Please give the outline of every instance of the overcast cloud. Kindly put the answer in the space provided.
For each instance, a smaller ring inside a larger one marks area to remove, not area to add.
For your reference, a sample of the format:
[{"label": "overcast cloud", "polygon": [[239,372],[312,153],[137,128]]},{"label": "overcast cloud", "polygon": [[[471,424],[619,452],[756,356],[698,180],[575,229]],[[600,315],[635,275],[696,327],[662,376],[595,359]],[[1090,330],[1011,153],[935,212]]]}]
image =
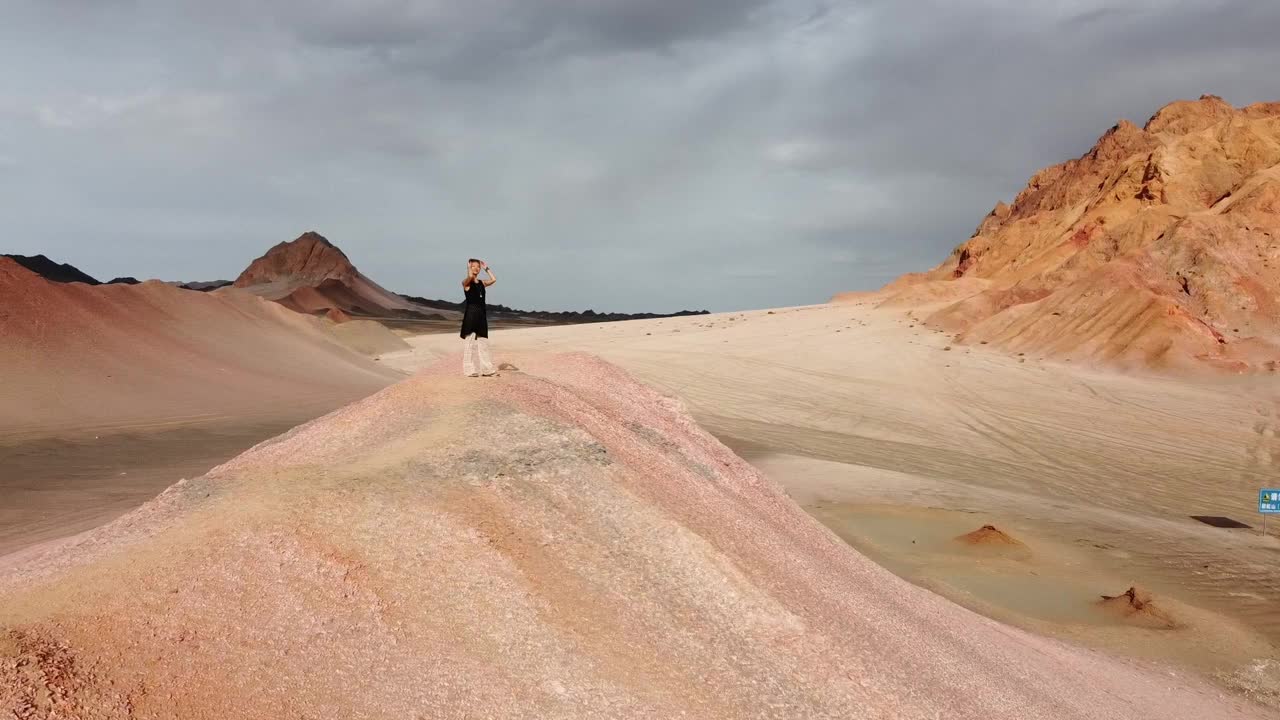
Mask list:
[{"label": "overcast cloud", "polygon": [[1035,169],[1082,153],[1119,117],[1141,122],[1166,101],[1214,93],[1237,105],[1280,98],[1280,4],[1273,0],[965,1],[766,2],[753,0],[473,0],[467,2],[375,0],[181,2],[174,0],[0,0],[0,251],[50,255],[104,279],[119,275],[188,280],[231,278],[269,246],[313,228],[340,245],[365,273],[396,292],[451,298],[468,255],[489,259],[503,280],[492,300],[528,308],[622,310],[733,309],[820,302],[838,290],[874,288],[903,272],[934,266],[971,231],[996,201],[1012,197]]}]

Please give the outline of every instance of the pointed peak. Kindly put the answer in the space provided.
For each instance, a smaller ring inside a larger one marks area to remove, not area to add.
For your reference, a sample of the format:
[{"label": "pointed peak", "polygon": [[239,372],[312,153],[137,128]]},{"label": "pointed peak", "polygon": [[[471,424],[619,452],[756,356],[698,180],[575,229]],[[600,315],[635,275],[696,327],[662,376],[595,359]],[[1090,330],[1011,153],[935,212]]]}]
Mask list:
[{"label": "pointed peak", "polygon": [[299,243],[316,243],[331,247],[334,247],[330,241],[322,235],[312,230],[308,230],[290,242]]},{"label": "pointed peak", "polygon": [[1137,147],[1148,142],[1148,132],[1126,119],[1121,119],[1104,133],[1095,144],[1089,154],[1098,157],[1110,157],[1126,154],[1137,149]]},{"label": "pointed peak", "polygon": [[312,230],[308,230],[293,240],[279,243],[268,252],[273,252],[280,248],[285,248],[298,246],[310,248],[318,247],[334,251],[346,259],[345,253],[324,236],[319,233]]},{"label": "pointed peak", "polygon": [[236,287],[246,287],[274,282],[280,280],[303,281],[313,285],[330,278],[340,279],[355,274],[356,270],[344,252],[322,235],[314,231],[307,231],[293,240],[277,244],[256,260],[234,282]]}]

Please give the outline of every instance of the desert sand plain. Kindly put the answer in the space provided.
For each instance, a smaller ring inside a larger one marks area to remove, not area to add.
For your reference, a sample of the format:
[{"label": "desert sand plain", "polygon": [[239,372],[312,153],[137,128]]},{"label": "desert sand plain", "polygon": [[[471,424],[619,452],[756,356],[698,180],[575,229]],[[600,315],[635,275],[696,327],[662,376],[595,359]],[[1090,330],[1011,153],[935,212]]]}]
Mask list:
[{"label": "desert sand plain", "polygon": [[[933,308],[880,307],[875,294],[832,304],[702,316],[572,326],[494,330],[495,359],[521,368],[504,376],[534,375],[555,382],[563,365],[546,361],[548,353],[585,352],[598,355],[667,395],[679,397],[699,424],[778,484],[806,511],[867,557],[898,575],[976,612],[1027,630],[1140,661],[1203,677],[1227,693],[1277,707],[1280,684],[1280,528],[1263,537],[1253,512],[1257,488],[1269,484],[1280,461],[1280,394],[1270,376],[1132,374],[961,344],[916,319]],[[246,448],[324,410],[319,402],[282,403],[307,417],[263,417],[251,383],[215,422],[176,416],[159,427],[52,429],[43,436],[12,432],[8,465],[31,491],[9,493],[3,538],[11,550],[90,529],[142,503],[180,478],[193,478]],[[434,374],[453,372],[460,343],[454,333],[407,336],[408,348],[376,357],[376,378],[360,381],[378,387],[444,363]],[[484,403],[507,394],[498,378],[471,380],[448,391]],[[956,539],[990,523],[1013,540],[967,543]],[[55,541],[4,558],[14,568],[59,549]],[[1246,529],[1213,528],[1189,518],[1194,515],[1230,517],[1254,526]],[[1149,605],[1101,601],[1101,595],[1121,595],[1133,585]],[[509,453],[528,452],[528,440],[511,435]],[[363,369],[365,361],[339,352],[338,357]]]},{"label": "desert sand plain", "polygon": [[[778,702],[770,716],[1103,717],[1121,711],[1149,717],[1262,717],[1277,704],[1280,539],[1260,535],[1252,512],[1257,488],[1273,477],[1279,397],[1269,375],[1189,377],[1115,372],[962,344],[915,319],[930,308],[877,307],[876,295],[829,305],[605,324],[494,330],[495,359],[518,367],[496,378],[459,379],[455,333],[407,336],[408,348],[381,355],[366,365],[384,376],[362,382],[406,381],[260,446],[197,478],[209,461],[169,446],[189,479],[119,520],[65,541],[30,544],[97,524],[68,512],[37,527],[10,528],[10,542],[27,547],[0,560],[0,603],[11,630],[16,708],[61,707],[71,717],[129,717],[136,707],[191,716],[261,717],[263,713],[482,708],[493,716],[750,715],[753,703]],[[611,370],[556,352],[593,353],[680,400],[697,422],[775,483],[834,534],[823,538],[761,485],[750,507],[698,495],[698,477],[720,477],[717,493],[738,493],[755,473]],[[722,653],[757,652],[751,664],[716,669],[719,697],[703,696],[679,679],[687,661],[712,665]],[[134,488],[122,507],[177,480],[154,462],[125,451],[120,467],[152,462],[153,485]],[[899,587],[870,562],[980,614],[1032,632],[985,624],[918,588]],[[647,601],[638,594],[677,557],[680,581]],[[678,651],[633,644],[646,635],[684,637],[714,628]],[[785,587],[833,572],[831,583],[773,606]],[[297,659],[278,666],[280,682],[265,683],[251,670],[280,651]],[[943,697],[916,696],[923,684],[971,682],[966,692]],[[873,664],[840,676],[823,675],[811,659]],[[443,572],[459,606],[412,579]],[[1229,516],[1256,526],[1221,530],[1189,519],[1191,515]],[[472,639],[438,635],[431,617],[453,617]],[[400,667],[454,647],[451,667]],[[276,431],[242,412],[246,434],[230,446]],[[675,544],[640,554],[626,549],[671,533]],[[599,491],[585,506],[612,519],[600,526],[570,508]],[[761,686],[769,676],[806,684],[803,693]],[[394,695],[429,678],[447,679],[428,694]],[[134,436],[154,453],[179,435]],[[647,657],[640,676],[621,673],[622,657]],[[598,604],[566,609],[564,593],[592,595]],[[512,636],[497,627],[520,615],[530,634]],[[578,477],[569,497],[540,482]],[[131,480],[95,481],[99,493],[129,489]],[[955,539],[991,523],[1005,536]],[[1138,603],[1100,600],[1138,585]],[[341,675],[343,691],[322,691],[320,676]],[[828,545],[838,537],[858,551],[851,561]],[[247,691],[256,702],[229,706],[228,691]],[[366,362],[321,344],[365,375]],[[157,661],[143,664],[129,649],[140,642]],[[1038,644],[1038,634],[1092,650]],[[424,500],[422,482],[450,481]],[[605,614],[582,626],[568,619],[577,613]],[[548,656],[564,664],[537,674]],[[723,576],[726,561],[747,574]],[[476,694],[475,677],[494,691]]]},{"label": "desert sand plain", "polygon": [[[683,399],[698,422],[776,481],[803,507],[855,547],[900,575],[973,609],[1014,624],[1110,651],[1188,666],[1275,703],[1280,699],[1280,526],[1262,537],[1256,507],[1258,488],[1274,485],[1280,462],[1280,388],[1270,376],[1172,376],[1128,374],[962,345],[913,319],[929,309],[876,308],[873,296],[862,302],[589,326],[506,330],[493,334],[498,359],[520,365],[523,355],[571,349],[594,353],[625,368],[650,385]],[[414,349],[384,356],[382,363],[411,372],[458,350],[453,335],[424,335],[408,339]],[[1152,593],[1165,618],[1110,613],[1097,602],[1136,585]],[[991,523],[1025,544],[1025,553],[990,546],[972,547],[953,539]],[[1218,529],[1191,519],[1192,515],[1229,517],[1253,526],[1248,529]]]},{"label": "desert sand plain", "polygon": [[[897,313],[835,305],[695,318],[493,333],[500,361],[518,366],[492,378],[461,378],[452,335],[410,337],[412,348],[379,359],[414,376],[265,443],[195,479],[185,480],[117,521],[62,542],[35,545],[0,558],[0,614],[9,628],[0,649],[0,704],[39,717],[464,717],[798,717],[945,718],[1267,717],[1266,696],[1226,677],[1202,678],[1164,641],[1151,641],[1156,666],[1067,644],[983,618],[887,573],[872,557],[912,578],[910,562],[951,562],[941,581],[1003,561],[1087,586],[1090,577],[1054,548],[1107,523],[1119,550],[1150,544],[1201,556],[1265,560],[1276,542],[1242,534],[1201,538],[1177,517],[1195,494],[1175,487],[1150,511],[1130,509],[1131,496],[1098,497],[1099,480],[1073,485],[1055,464],[1096,471],[1100,455],[1145,456],[1158,469],[1237,433],[1238,410],[1227,410],[1220,431],[1173,443],[1163,430],[1117,442],[1076,402],[1152,401],[1154,386],[952,348]],[[1261,663],[1273,652],[1262,625],[1187,606],[1180,599],[1139,617],[1195,622],[1182,637],[1238,642]],[[1021,535],[1032,555],[960,557],[943,539],[992,520]],[[1128,626],[1121,608],[1095,608],[1084,594],[1077,609],[1085,645],[1165,630]],[[1012,447],[1002,415],[1036,415],[1034,401],[1063,404],[1037,421],[1076,440],[1025,450]],[[664,398],[587,353],[597,353],[684,397],[697,418],[766,469],[766,478],[693,422],[680,401]],[[1019,578],[990,571],[991,607],[966,601],[943,582],[932,589],[1022,625],[999,599]],[[1162,591],[1161,573],[1135,553],[1130,571],[1096,585],[1104,592],[1136,578]],[[1060,527],[1043,523],[1025,501],[1030,486],[1052,495]],[[1014,394],[989,404],[947,396],[954,382]],[[786,498],[784,489],[858,548],[857,553]],[[892,543],[901,532],[915,535],[936,558]],[[1257,578],[1247,587],[1265,602],[1276,590]],[[1192,400],[1213,399],[1216,391],[1181,386]],[[880,534],[875,523],[896,514],[907,520]],[[794,363],[794,348],[809,346],[805,364]],[[1021,612],[1044,600],[1029,591]],[[1136,410],[1124,429],[1140,429]]]}]

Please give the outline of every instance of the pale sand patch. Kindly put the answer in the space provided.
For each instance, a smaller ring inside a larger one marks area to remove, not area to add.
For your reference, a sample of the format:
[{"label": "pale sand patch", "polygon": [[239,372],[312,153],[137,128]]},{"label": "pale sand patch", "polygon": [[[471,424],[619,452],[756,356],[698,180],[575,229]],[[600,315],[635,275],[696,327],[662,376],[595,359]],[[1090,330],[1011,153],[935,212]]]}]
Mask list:
[{"label": "pale sand patch", "polygon": [[382,354],[406,349],[410,347],[401,336],[377,321],[373,320],[356,319],[327,325],[326,329],[345,345],[362,354],[372,357],[376,357]]}]

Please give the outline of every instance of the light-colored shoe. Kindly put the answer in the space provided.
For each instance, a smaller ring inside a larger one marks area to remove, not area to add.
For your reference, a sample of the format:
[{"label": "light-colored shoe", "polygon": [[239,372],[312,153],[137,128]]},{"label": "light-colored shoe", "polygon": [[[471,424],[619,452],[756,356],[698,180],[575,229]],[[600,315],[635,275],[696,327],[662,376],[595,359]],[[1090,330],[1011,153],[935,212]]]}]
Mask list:
[{"label": "light-colored shoe", "polygon": [[471,378],[479,377],[481,376],[477,373],[469,373],[471,374],[466,374],[463,376]]}]

